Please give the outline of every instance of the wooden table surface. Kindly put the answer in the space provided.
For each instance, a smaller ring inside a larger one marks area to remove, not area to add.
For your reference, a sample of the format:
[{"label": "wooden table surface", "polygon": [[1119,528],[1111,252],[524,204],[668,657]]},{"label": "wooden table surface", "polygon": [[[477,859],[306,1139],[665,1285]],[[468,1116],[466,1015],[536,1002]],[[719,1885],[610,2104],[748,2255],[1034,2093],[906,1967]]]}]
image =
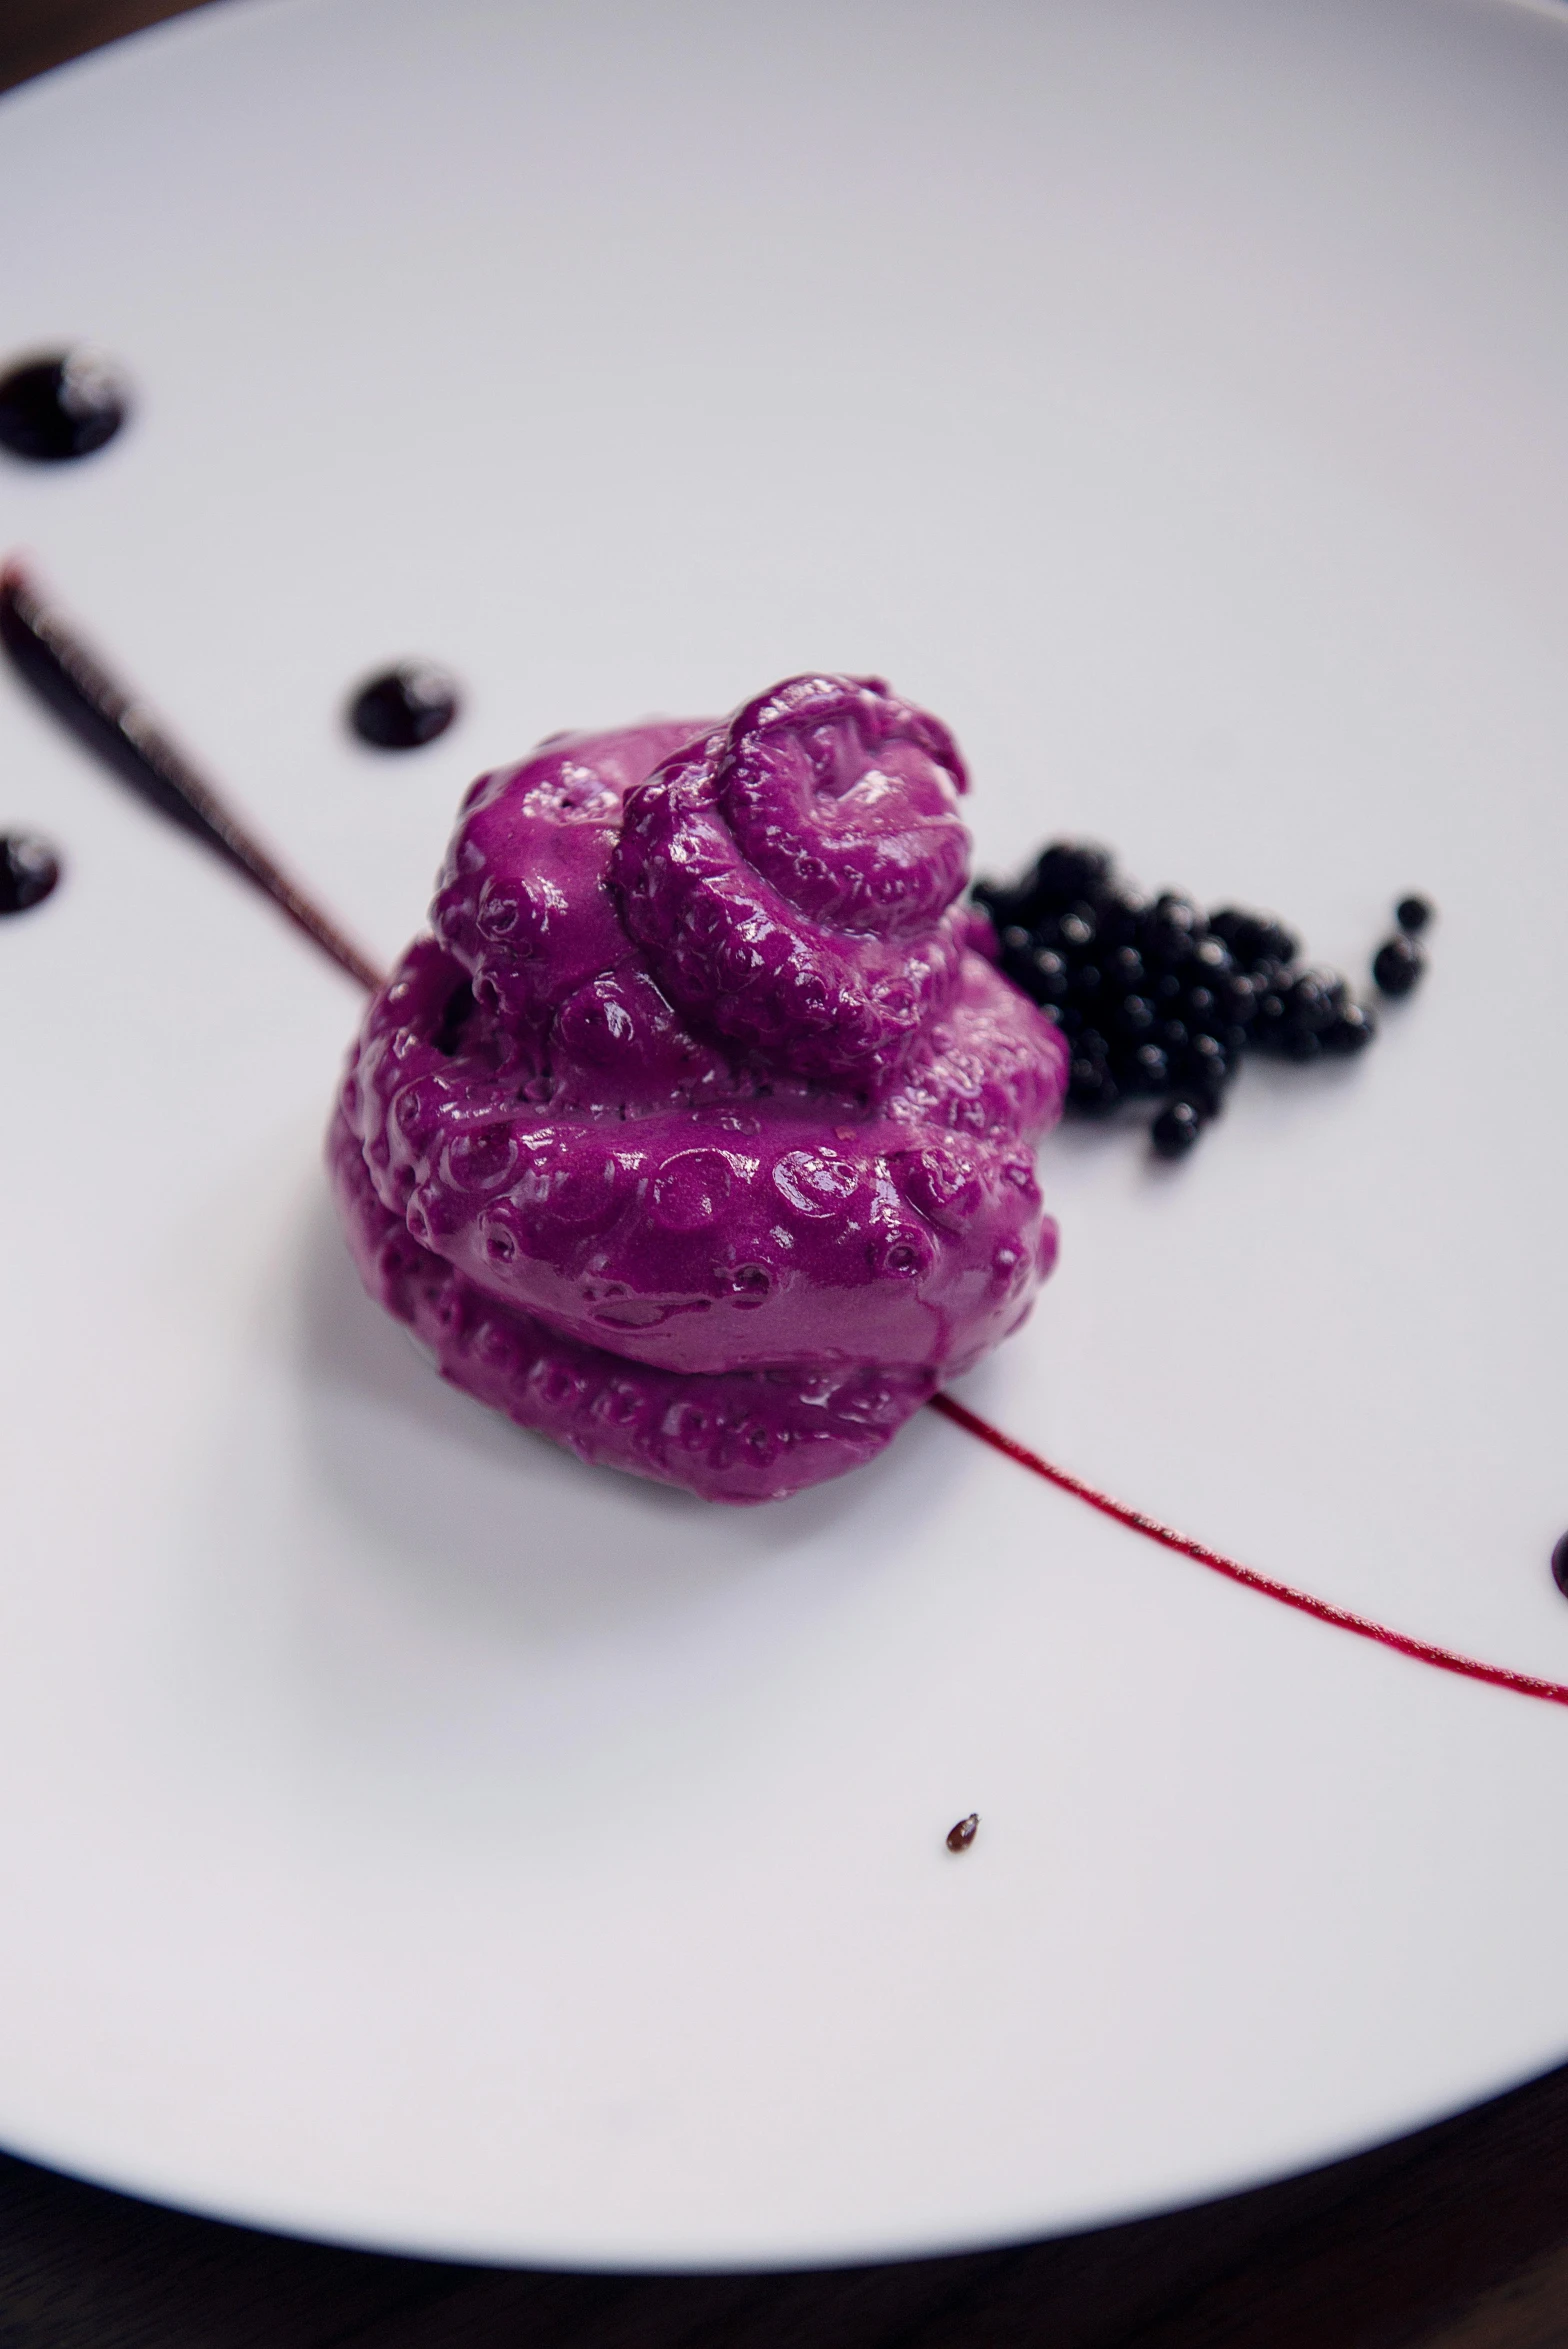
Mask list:
[{"label": "wooden table surface", "polygon": [[[600,2277],[454,2266],[302,2243],[157,2208],[0,2155],[0,2349],[409,2349],[938,2349],[1041,2344],[1041,2349],[1508,2349],[1568,2349],[1568,2067],[1466,2115],[1323,2171],[1190,2211],[1056,2241],[958,2258],[810,2274],[687,2278]],[[88,49],[204,0],[0,0],[0,90]]]}]

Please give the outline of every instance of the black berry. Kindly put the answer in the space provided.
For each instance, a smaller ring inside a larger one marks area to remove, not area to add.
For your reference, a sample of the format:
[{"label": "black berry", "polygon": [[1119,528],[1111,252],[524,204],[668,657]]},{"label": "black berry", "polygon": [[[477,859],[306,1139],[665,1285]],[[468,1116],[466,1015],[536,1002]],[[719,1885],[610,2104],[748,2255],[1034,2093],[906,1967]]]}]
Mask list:
[{"label": "black berry", "polygon": [[459,695],[452,679],[430,663],[405,663],[368,681],[356,694],[348,711],[352,728],[365,742],[386,750],[407,750],[427,743],[446,731],[459,711]]},{"label": "black berry", "polygon": [[1157,968],[1175,970],[1191,959],[1203,919],[1189,902],[1170,894],[1159,898],[1140,923],[1137,944],[1147,963]]},{"label": "black berry", "polygon": [[1369,1009],[1348,1001],[1322,1035],[1321,1042],[1325,1053],[1348,1057],[1361,1051],[1374,1040],[1377,1031],[1375,1015]]},{"label": "black berry", "polygon": [[1065,1000],[1070,988],[1070,976],[1068,963],[1061,953],[1047,948],[1035,949],[1030,958],[1031,966],[1027,983],[1029,991],[1039,1003],[1057,1003]]},{"label": "black berry", "polygon": [[1193,1101],[1179,1097],[1168,1104],[1155,1119],[1150,1130],[1154,1151],[1163,1158],[1174,1160],[1184,1156],[1193,1148],[1201,1133],[1204,1121],[1201,1111]]},{"label": "black berry", "polygon": [[1313,970],[1296,974],[1266,997],[1260,1009],[1259,1041],[1299,1064],[1318,1058],[1324,1048],[1323,1037],[1332,1026],[1348,995],[1342,981]]},{"label": "black berry", "polygon": [[0,835],[0,916],[11,915],[30,909],[52,893],[61,878],[58,858],[43,840],[27,834]]},{"label": "black berry", "polygon": [[1551,1554],[1551,1572],[1559,1590],[1568,1597],[1568,1532],[1558,1540]]},{"label": "black berry", "polygon": [[1020,905],[1020,893],[988,879],[980,879],[973,884],[971,895],[974,902],[988,914],[1000,935],[1015,922]]},{"label": "black berry", "polygon": [[119,430],[127,414],[127,390],[117,371],[100,353],[85,348],[42,356],[16,365],[0,379],[0,443],[14,455],[35,462],[62,462],[84,457],[105,445]]},{"label": "black berry", "polygon": [[1072,904],[1092,897],[1108,880],[1113,865],[1109,851],[1089,843],[1057,842],[1045,848],[1023,892],[1042,906]]},{"label": "black berry", "polygon": [[1227,1023],[1244,1029],[1248,1027],[1256,1016],[1259,998],[1257,982],[1249,975],[1230,973],[1221,980],[1215,990],[1218,1009]]},{"label": "black berry", "polygon": [[1223,1102],[1223,1089],[1231,1072],[1228,1057],[1219,1039],[1207,1032],[1199,1032],[1191,1037],[1178,1062],[1178,1073],[1185,1092],[1211,1116],[1218,1114]]},{"label": "black berry", "polygon": [[1130,1095],[1153,1096],[1167,1091],[1170,1080],[1170,1066],[1168,1054],[1157,1044],[1146,1042],[1137,1045],[1119,1055],[1113,1063],[1112,1073],[1122,1092]]},{"label": "black berry", "polygon": [[1071,1105],[1081,1113],[1091,1115],[1105,1115],[1116,1107],[1121,1097],[1120,1088],[1103,1059],[1081,1055],[1072,1060],[1069,1081],[1069,1098]]},{"label": "black berry", "polygon": [[1263,965],[1285,966],[1295,961],[1300,946],[1292,934],[1270,918],[1231,908],[1222,910],[1210,917],[1210,931],[1229,947],[1239,968],[1253,972]]},{"label": "black berry", "polygon": [[1411,895],[1400,900],[1395,909],[1395,918],[1401,931],[1412,937],[1420,935],[1428,926],[1433,916],[1434,909],[1429,901],[1418,895]]},{"label": "black berry", "polygon": [[1391,998],[1400,998],[1409,994],[1420,978],[1425,967],[1422,952],[1414,940],[1401,933],[1390,937],[1379,947],[1373,959],[1372,972],[1375,984],[1383,994]]}]

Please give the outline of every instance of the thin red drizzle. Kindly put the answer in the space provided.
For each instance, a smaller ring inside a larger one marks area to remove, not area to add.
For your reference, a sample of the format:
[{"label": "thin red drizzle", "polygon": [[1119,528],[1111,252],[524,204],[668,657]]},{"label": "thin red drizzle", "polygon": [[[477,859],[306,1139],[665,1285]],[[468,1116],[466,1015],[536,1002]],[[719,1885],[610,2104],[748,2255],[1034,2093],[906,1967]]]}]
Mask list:
[{"label": "thin red drizzle", "polygon": [[1428,1666],[1559,1706],[1568,1706],[1568,1686],[1486,1663],[1421,1640],[1281,1583],[1118,1501],[1082,1479],[1054,1465],[947,1394],[933,1396],[930,1407],[956,1425],[1047,1482],[1071,1494],[1122,1525],[1229,1578],[1320,1621],[1382,1645]]}]

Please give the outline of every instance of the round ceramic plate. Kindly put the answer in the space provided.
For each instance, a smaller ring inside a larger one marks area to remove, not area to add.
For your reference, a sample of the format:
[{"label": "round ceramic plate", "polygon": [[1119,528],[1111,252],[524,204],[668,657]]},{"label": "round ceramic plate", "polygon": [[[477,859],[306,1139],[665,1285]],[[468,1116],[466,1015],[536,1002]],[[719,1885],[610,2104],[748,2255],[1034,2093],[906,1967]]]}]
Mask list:
[{"label": "round ceramic plate", "polygon": [[[1062,1134],[1041,1162],[1065,1250],[1033,1322],[966,1384],[971,1402],[1081,1474],[1309,1591],[1524,1671],[1568,1677],[1568,1611],[1546,1568],[1568,1514],[1561,911],[1568,888],[1568,15],[1480,0],[808,1],[741,11],[716,0],[245,0],[55,74],[0,106],[7,344],[92,336],[134,371],[135,423],[90,463],[0,471],[2,529],[378,954],[416,930],[461,786],[550,730],[732,704],[807,666],[879,671],[952,722],[972,761],[979,864],[1006,871],[1053,830],[1104,836],[1144,882],[1275,907],[1361,979],[1395,896],[1418,887],[1441,904],[1428,981],[1354,1066],[1250,1070],[1191,1162],[1157,1169],[1138,1126]],[[1568,1753],[1562,1712],[1438,1674],[1298,1617],[1097,1519],[926,1412],[870,1471],[782,1506],[734,1513],[585,1468],[444,1388],[360,1292],[328,1212],[319,1142],[358,999],[261,901],[126,797],[0,678],[0,815],[58,840],[67,883],[4,933],[5,1505],[0,1587],[0,2137],[19,2151],[150,2195],[292,2230],[417,2250],[565,2263],[786,2264],[972,2246],[1215,2195],[1408,2129],[1568,2052],[1568,1878],[1554,1862]],[[469,687],[464,722],[414,758],[358,748],[340,718],[352,682],[404,653],[450,662]],[[944,1831],[975,1809],[980,1839],[955,1861]]]}]

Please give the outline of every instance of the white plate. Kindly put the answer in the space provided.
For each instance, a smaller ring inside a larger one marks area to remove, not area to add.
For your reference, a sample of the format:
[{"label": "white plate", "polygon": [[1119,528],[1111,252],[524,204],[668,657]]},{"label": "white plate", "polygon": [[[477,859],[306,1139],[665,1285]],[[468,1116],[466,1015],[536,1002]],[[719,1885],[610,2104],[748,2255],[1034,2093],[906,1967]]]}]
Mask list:
[{"label": "white plate", "polygon": [[[0,473],[4,543],[19,543],[341,912],[387,955],[417,926],[461,784],[550,729],[733,702],[806,665],[878,669],[952,720],[974,763],[980,861],[1005,869],[1052,828],[1103,834],[1146,882],[1279,906],[1324,958],[1359,968],[1409,887],[1441,902],[1429,983],[1354,1069],[1254,1072],[1188,1167],[1155,1173],[1134,1133],[1069,1133],[1045,1157],[1065,1255],[1035,1322],[969,1383],[976,1403],[1083,1474],[1313,1591],[1528,1671],[1568,1677],[1568,1616],[1545,1562],[1568,1518],[1563,908],[1568,892],[1568,19],[1482,0],[985,0],[798,0],[764,13],[706,0],[260,0],[196,16],[25,89],[0,109],[6,344],[90,333],[136,371],[136,425],[89,464]],[[4,932],[5,1538],[0,1583],[0,2135],[17,2150],[145,2193],[279,2227],[424,2251],[647,2266],[822,2261],[996,2241],[1216,2194],[1409,2128],[1564,2056],[1568,1719],[1321,1629],[1120,1532],[925,1414],[872,1471],[778,1509],[734,1515],[586,1470],[444,1390],[358,1291],[326,1209],[317,1146],[357,1000],[266,908],[114,789],[3,682],[0,812],[59,838],[69,886]],[[405,651],[450,660],[472,685],[466,722],[406,762],[358,750],[337,719],[351,680]],[[981,1838],[955,1862],[943,1832],[974,1807]]]}]

